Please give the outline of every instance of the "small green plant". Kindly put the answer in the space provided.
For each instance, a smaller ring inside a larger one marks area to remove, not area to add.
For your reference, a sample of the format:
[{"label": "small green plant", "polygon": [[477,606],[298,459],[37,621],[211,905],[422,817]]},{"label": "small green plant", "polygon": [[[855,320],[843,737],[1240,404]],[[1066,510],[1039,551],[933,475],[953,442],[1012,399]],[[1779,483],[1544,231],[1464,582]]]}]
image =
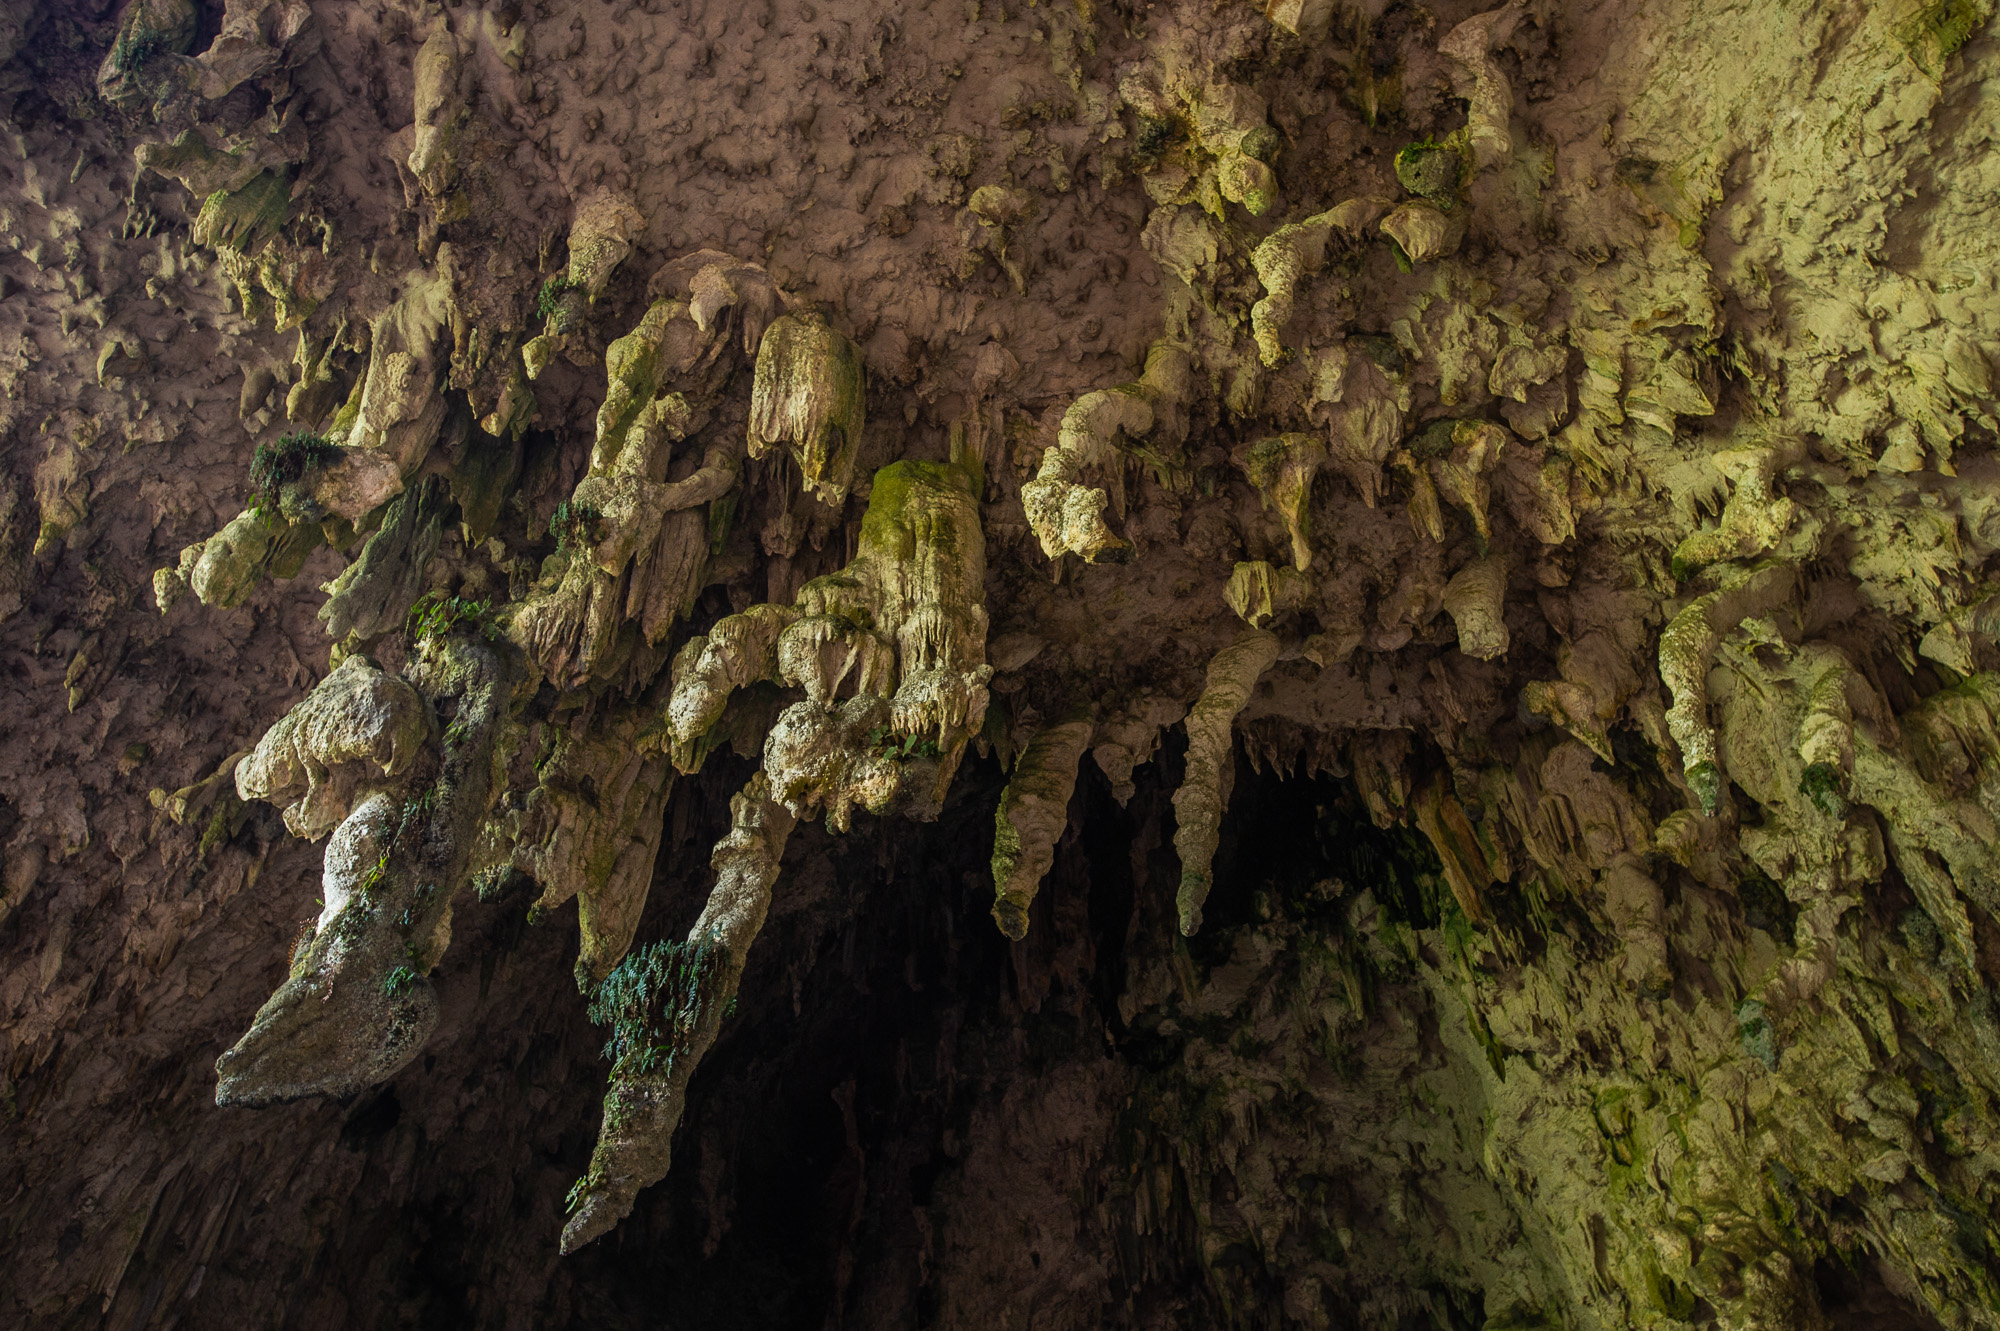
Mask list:
[{"label": "small green plant", "polygon": [[335,939],[349,945],[358,945],[366,934],[374,916],[375,908],[374,893],[379,887],[380,878],[387,856],[382,863],[372,869],[355,894],[335,918],[332,928]]},{"label": "small green plant", "polygon": [[1722,789],[1722,776],[1714,761],[1702,760],[1686,770],[1686,777],[1688,785],[1698,798],[1705,814],[1713,815],[1718,805]]},{"label": "small green plant", "polygon": [[384,976],[382,983],[383,993],[391,997],[397,997],[410,991],[419,979],[418,973],[408,965],[398,965]]},{"label": "small green plant", "polygon": [[545,321],[556,315],[560,308],[562,296],[570,290],[578,289],[577,284],[571,282],[565,274],[558,274],[547,279],[538,291],[536,302],[537,316]]},{"label": "small green plant", "polygon": [[166,47],[159,33],[136,26],[119,35],[113,46],[110,63],[114,72],[123,74],[139,69]]},{"label": "small green plant", "polygon": [[1399,181],[1410,193],[1417,195],[1448,211],[1455,201],[1464,166],[1464,159],[1456,146],[1449,142],[1428,138],[1405,146],[1395,155],[1394,168]]},{"label": "small green plant", "polygon": [[398,827],[394,839],[399,839],[429,816],[436,808],[440,797],[438,788],[434,786],[425,790],[422,794],[405,799],[401,808]]},{"label": "small green plant", "polygon": [[611,1028],[603,1055],[614,1062],[613,1075],[644,1075],[658,1071],[670,1071],[677,1056],[683,1051],[705,1007],[712,1001],[726,962],[726,947],[710,936],[684,941],[664,940],[636,948],[595,987],[587,1012],[592,1023]]},{"label": "small green plant", "polygon": [[412,606],[407,623],[408,634],[413,643],[447,634],[462,623],[484,623],[490,605],[485,601],[470,601],[454,596],[447,596],[440,590],[433,590],[422,597]]},{"label": "small green plant", "polygon": [[[438,894],[435,884],[424,883],[419,885],[411,895],[410,903],[399,913],[398,924],[399,931],[407,938],[421,921],[423,914]],[[412,956],[416,956],[415,945],[411,944],[410,949]]]},{"label": "small green plant", "polygon": [[878,726],[869,731],[868,742],[872,754],[899,762],[914,758],[935,759],[941,757],[941,749],[936,739],[916,734],[900,735],[888,726]]},{"label": "small green plant", "polygon": [[587,547],[594,543],[596,524],[602,516],[601,512],[590,505],[565,500],[558,504],[549,521],[549,533],[556,538],[558,551],[570,551]]},{"label": "small green plant", "polygon": [[1819,812],[1830,818],[1840,818],[1845,812],[1845,801],[1841,788],[1841,774],[1837,768],[1828,763],[1814,763],[1805,768],[1798,786],[1799,793],[1805,795]]},{"label": "small green plant", "polygon": [[574,1213],[588,1194],[606,1181],[601,1168],[594,1160],[590,1171],[577,1181],[568,1192],[565,1199],[565,1214]]},{"label": "small green plant", "polygon": [[299,482],[309,470],[329,464],[343,457],[343,450],[321,435],[305,431],[294,431],[281,436],[274,444],[258,444],[249,469],[254,505],[275,504],[283,486]]},{"label": "small green plant", "polygon": [[363,876],[356,886],[354,896],[362,905],[373,905],[387,876],[390,856],[389,851],[386,847],[376,861]]}]

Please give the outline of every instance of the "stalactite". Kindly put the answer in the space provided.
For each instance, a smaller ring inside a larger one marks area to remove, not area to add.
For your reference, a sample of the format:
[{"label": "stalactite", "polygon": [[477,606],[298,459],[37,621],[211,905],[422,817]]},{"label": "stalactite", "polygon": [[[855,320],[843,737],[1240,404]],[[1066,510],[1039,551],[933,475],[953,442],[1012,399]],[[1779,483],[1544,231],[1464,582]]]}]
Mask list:
[{"label": "stalactite", "polygon": [[[340,858],[329,865],[328,897],[344,903],[316,932],[287,979],[258,1012],[250,1028],[217,1062],[217,1104],[257,1106],[320,1095],[350,1095],[390,1077],[420,1050],[438,1021],[439,1001],[427,976],[448,946],[453,899],[468,877],[469,852],[491,795],[491,754],[506,708],[512,679],[506,658],[474,633],[461,628],[428,638],[397,696],[413,696],[412,683],[432,709],[448,700],[456,713],[436,755],[399,785],[405,799],[378,793],[345,816]],[[281,797],[290,787],[265,776],[267,765],[255,754],[237,769],[238,787],[248,797]],[[338,726],[345,717],[326,707],[299,717],[296,727],[309,745],[325,718]],[[363,664],[328,699],[353,699],[374,678]],[[364,741],[373,754],[395,744],[399,725],[374,725]],[[299,822],[299,831],[310,835],[317,824]],[[372,849],[376,861],[356,874]]]},{"label": "stalactite", "polygon": [[1036,733],[1018,757],[1009,783],[996,811],[995,847],[992,864],[996,900],[992,912],[1001,932],[1016,941],[1026,936],[1029,909],[1053,861],[1055,844],[1067,826],[1069,801],[1074,790],[1078,764],[1094,733],[1094,723],[1086,717],[1066,721]]},{"label": "stalactite", "polygon": [[637,1191],[665,1176],[670,1166],[672,1139],[684,1108],[688,1081],[713,1042],[734,999],[748,952],[765,920],[786,842],[796,822],[791,812],[770,797],[769,785],[760,773],[731,800],[732,830],[712,852],[716,882],[685,943],[688,992],[638,996],[634,1005],[646,1010],[665,1003],[666,1012],[645,1011],[637,1017],[645,1026],[613,1068],[599,1140],[589,1170],[572,1195],[572,1213],[562,1233],[562,1252],[571,1253],[605,1233],[630,1212]]},{"label": "stalactite", "polygon": [[1191,936],[1200,928],[1203,905],[1211,888],[1210,868],[1233,781],[1233,724],[1260,677],[1276,662],[1280,641],[1267,631],[1249,629],[1209,662],[1205,687],[1187,717],[1188,745],[1185,774],[1173,801],[1178,824],[1173,841],[1181,860],[1182,874],[1177,900],[1181,933]]},{"label": "stalactite", "polygon": [[1101,516],[1110,499],[1101,488],[1086,487],[1078,481],[1084,470],[1115,456],[1120,436],[1150,436],[1165,448],[1177,448],[1187,432],[1182,410],[1189,387],[1190,361],[1183,348],[1163,343],[1149,349],[1143,375],[1134,383],[1085,395],[1072,404],[1063,416],[1056,446],[1043,457],[1037,477],[1022,487],[1022,503],[1045,554],[1052,559],[1073,552],[1092,563],[1126,549],[1126,542],[1112,534]]},{"label": "stalactite", "polygon": [[838,505],[847,494],[865,423],[864,371],[858,349],[819,312],[780,316],[765,332],[759,348],[751,401],[750,452],[754,458],[781,444],[789,444],[807,490],[825,502]]}]

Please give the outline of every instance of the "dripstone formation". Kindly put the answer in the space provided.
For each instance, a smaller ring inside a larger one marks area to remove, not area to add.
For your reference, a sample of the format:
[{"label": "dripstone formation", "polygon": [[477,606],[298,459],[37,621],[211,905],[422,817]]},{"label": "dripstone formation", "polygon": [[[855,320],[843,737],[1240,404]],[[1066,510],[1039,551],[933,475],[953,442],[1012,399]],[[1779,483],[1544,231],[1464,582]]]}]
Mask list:
[{"label": "dripstone formation", "polygon": [[15,1326],[966,1327],[2000,1329],[2000,226],[2000,48],[1992,0],[1803,5],[1774,0],[931,0],[906,6],[559,0],[14,0],[0,4],[0,1132],[1,1322]]}]

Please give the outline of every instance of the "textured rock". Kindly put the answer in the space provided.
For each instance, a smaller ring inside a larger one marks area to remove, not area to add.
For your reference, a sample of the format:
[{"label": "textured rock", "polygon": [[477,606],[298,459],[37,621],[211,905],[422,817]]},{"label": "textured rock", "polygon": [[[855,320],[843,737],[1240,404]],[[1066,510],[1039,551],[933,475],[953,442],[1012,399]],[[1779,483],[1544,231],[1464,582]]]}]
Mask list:
[{"label": "textured rock", "polygon": [[820,314],[783,315],[766,330],[759,347],[751,405],[750,452],[759,457],[777,445],[789,443],[805,487],[827,503],[837,504],[846,497],[865,423],[864,373],[858,349]]},{"label": "textured rock", "polygon": [[950,6],[186,3],[0,5],[0,889],[0,1124],[7,1325],[1996,1328],[2000,1134],[2000,479],[1992,238],[1994,6],[1988,1],[1805,6],[1762,0]]},{"label": "textured rock", "polygon": [[993,869],[995,899],[993,914],[1003,934],[1018,940],[1026,935],[1028,911],[1053,861],[1055,843],[1068,825],[1068,806],[1075,787],[1077,765],[1093,735],[1093,722],[1087,718],[1065,721],[1035,734],[1017,760],[1008,787],[997,809]]},{"label": "textured rock", "polygon": [[398,777],[411,766],[431,730],[423,702],[409,684],[376,668],[365,656],[349,656],[260,740],[252,754],[234,769],[239,796],[285,806],[287,826],[297,835],[316,840],[347,816],[356,782]]},{"label": "textured rock", "polygon": [[1187,715],[1188,747],[1186,774],[1174,800],[1177,823],[1174,846],[1182,861],[1182,877],[1177,899],[1182,934],[1193,935],[1201,925],[1202,907],[1212,885],[1210,866],[1229,798],[1233,766],[1232,726],[1258,680],[1276,660],[1280,643],[1272,634],[1252,628],[1209,662],[1205,688]]},{"label": "textured rock", "polygon": [[670,1166],[672,1139],[685,1105],[688,1081],[712,1043],[735,994],[747,954],[765,920],[785,843],[796,819],[771,797],[761,774],[732,799],[733,829],[716,847],[711,861],[717,881],[688,938],[712,957],[694,977],[694,1002],[672,1015],[667,1052],[650,1064],[635,1051],[614,1066],[603,1128],[587,1174],[572,1198],[572,1215],[562,1232],[562,1249],[567,1254],[601,1236],[629,1212],[638,1190],[664,1176]]}]

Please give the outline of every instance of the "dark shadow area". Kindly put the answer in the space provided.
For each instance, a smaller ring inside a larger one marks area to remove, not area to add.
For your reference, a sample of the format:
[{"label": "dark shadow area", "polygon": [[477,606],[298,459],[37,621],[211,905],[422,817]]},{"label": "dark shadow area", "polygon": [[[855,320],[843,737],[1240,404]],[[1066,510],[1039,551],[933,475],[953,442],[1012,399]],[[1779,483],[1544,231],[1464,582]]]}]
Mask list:
[{"label": "dark shadow area", "polygon": [[1941,1325],[1927,1310],[1900,1296],[1889,1287],[1877,1262],[1864,1252],[1852,1264],[1830,1256],[1814,1265],[1813,1278],[1821,1308],[1832,1331],[1942,1331]]}]

